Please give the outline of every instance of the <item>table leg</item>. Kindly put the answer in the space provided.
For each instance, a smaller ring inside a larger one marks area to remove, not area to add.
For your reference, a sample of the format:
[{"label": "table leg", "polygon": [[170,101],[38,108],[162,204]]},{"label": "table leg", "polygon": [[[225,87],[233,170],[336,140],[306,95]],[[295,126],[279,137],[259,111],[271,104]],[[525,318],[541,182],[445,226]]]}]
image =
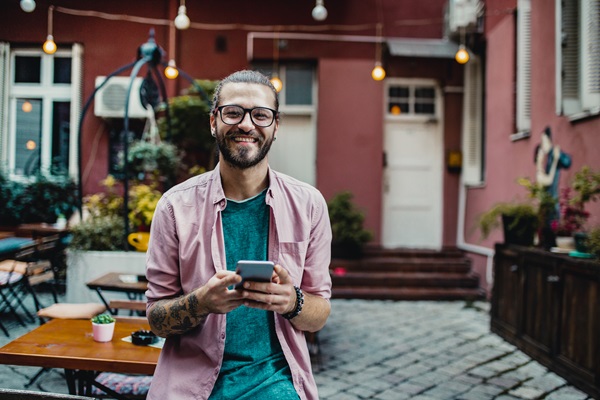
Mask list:
[{"label": "table leg", "polygon": [[111,308],[108,302],[104,297],[102,293],[102,289],[100,288],[95,288],[95,289],[99,296],[101,300],[106,307],[109,312],[114,315],[115,314]]}]

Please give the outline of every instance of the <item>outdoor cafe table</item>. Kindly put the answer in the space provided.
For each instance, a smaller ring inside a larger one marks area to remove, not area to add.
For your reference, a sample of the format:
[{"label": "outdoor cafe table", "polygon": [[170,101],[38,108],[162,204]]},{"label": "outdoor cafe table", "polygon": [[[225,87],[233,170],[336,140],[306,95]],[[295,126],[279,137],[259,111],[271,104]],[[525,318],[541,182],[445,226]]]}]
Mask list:
[{"label": "outdoor cafe table", "polygon": [[130,300],[142,299],[147,289],[147,285],[148,283],[144,275],[135,275],[112,272],[101,276],[86,283],[89,288],[95,290],[106,307],[110,310],[110,306],[108,301],[102,294],[103,291],[109,291],[126,293]]},{"label": "outdoor cafe table", "polygon": [[95,378],[98,372],[110,372],[152,375],[155,369],[160,352],[158,348],[135,345],[122,339],[141,329],[149,330],[149,326],[145,318],[125,318],[117,317],[113,340],[105,343],[95,342],[92,335],[92,325],[90,320],[53,319],[0,348],[0,363],[2,364],[64,369],[70,394],[91,394],[91,385],[97,384]]}]

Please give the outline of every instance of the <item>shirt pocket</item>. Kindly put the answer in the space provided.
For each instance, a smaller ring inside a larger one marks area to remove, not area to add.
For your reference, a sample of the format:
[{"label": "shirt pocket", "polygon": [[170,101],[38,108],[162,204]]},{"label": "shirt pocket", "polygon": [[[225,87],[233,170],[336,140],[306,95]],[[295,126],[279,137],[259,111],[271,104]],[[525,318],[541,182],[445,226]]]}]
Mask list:
[{"label": "shirt pocket", "polygon": [[279,251],[280,251],[279,258],[279,262],[288,272],[292,278],[294,284],[300,284],[302,278],[309,241],[308,239],[304,241],[296,242],[280,242]]}]

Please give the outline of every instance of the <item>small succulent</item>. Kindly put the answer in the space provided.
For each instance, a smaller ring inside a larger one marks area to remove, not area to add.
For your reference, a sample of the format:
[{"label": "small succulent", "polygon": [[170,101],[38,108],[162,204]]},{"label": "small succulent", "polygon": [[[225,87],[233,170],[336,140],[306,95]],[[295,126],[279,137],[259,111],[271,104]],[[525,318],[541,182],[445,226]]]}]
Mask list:
[{"label": "small succulent", "polygon": [[107,314],[100,314],[95,316],[90,320],[94,323],[99,324],[109,324],[115,322],[115,320],[111,315]]}]

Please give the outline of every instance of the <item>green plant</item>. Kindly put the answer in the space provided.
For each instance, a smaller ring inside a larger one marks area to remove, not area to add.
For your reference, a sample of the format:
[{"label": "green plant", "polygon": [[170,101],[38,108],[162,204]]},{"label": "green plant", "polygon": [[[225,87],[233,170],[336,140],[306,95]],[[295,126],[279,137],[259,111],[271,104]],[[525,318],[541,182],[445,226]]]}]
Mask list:
[{"label": "green plant", "polygon": [[149,178],[154,181],[163,180],[173,181],[176,177],[181,162],[181,158],[175,145],[166,142],[154,143],[143,140],[132,144],[128,152],[128,167],[134,179],[141,180]]},{"label": "green plant", "polygon": [[108,324],[113,323],[116,321],[111,315],[107,314],[100,314],[95,316],[90,320],[94,323],[99,324]]},{"label": "green plant", "polygon": [[60,175],[46,176],[42,174],[37,174],[28,180],[18,181],[11,180],[0,172],[0,211],[0,225],[15,225],[21,223],[32,223],[37,222],[54,223],[58,215],[62,214],[68,219],[75,211],[77,204],[77,187],[74,181],[66,175]]},{"label": "green plant", "polygon": [[575,175],[572,183],[572,187],[575,193],[572,199],[572,203],[575,204],[579,203],[583,206],[590,201],[596,201],[600,194],[600,172],[596,172],[592,170],[587,166],[583,166]]},{"label": "green plant", "polygon": [[534,228],[537,229],[539,225],[538,211],[537,207],[529,203],[512,203],[504,202],[502,203],[496,203],[492,208],[478,216],[477,223],[480,229],[483,239],[487,238],[492,231],[501,226],[501,218],[503,215],[511,218],[511,223],[508,229],[513,229],[519,226],[524,226],[523,221],[530,225],[534,223]]},{"label": "green plant", "polygon": [[328,203],[328,208],[332,231],[333,236],[332,240],[333,244],[337,244],[361,246],[372,239],[373,236],[371,232],[363,228],[364,220],[364,213],[356,208],[352,200],[354,195],[347,191],[336,194]]},{"label": "green plant", "polygon": [[88,251],[116,251],[125,249],[127,245],[124,235],[124,222],[122,217],[117,215],[111,216],[91,217],[75,225],[71,228],[72,238],[68,248],[77,250]]},{"label": "green plant", "polygon": [[590,229],[587,235],[586,243],[585,243],[589,253],[594,254],[600,261],[600,226],[593,227],[595,228]]}]

